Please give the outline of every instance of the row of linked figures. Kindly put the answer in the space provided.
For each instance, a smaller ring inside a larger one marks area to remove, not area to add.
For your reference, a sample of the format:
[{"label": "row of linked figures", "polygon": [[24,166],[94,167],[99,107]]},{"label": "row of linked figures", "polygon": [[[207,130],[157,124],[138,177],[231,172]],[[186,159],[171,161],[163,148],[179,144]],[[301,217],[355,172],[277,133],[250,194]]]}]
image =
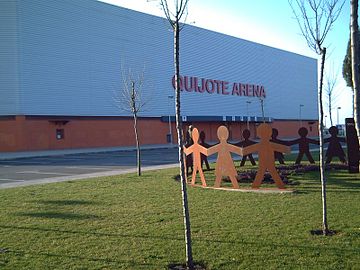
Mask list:
[{"label": "row of linked figures", "polygon": [[[284,188],[284,184],[281,179],[275,167],[275,160],[284,165],[284,153],[289,153],[291,145],[298,145],[298,155],[294,164],[301,164],[304,154],[311,164],[315,163],[310,151],[310,144],[319,145],[319,141],[307,137],[308,131],[305,127],[301,127],[298,131],[300,137],[296,139],[287,141],[278,139],[278,130],[265,123],[258,126],[257,130],[257,134],[260,139],[259,142],[250,140],[251,133],[247,128],[243,132],[243,140],[234,144],[227,143],[229,134],[228,129],[224,126],[220,126],[217,131],[219,143],[212,145],[205,142],[205,134],[202,130],[199,135],[199,132],[196,128],[190,126],[186,136],[184,151],[186,155],[186,169],[188,175],[190,168],[192,171],[192,179],[191,183],[195,184],[197,172],[199,172],[202,186],[207,186],[204,174],[202,169],[204,162],[208,171],[210,167],[206,157],[218,153],[215,169],[215,174],[216,178],[214,187],[217,188],[221,186],[221,181],[223,176],[229,177],[234,188],[239,188],[238,183],[236,178],[237,174],[231,155],[232,152],[241,156],[240,166],[244,166],[248,158],[252,165],[256,165],[256,162],[251,153],[258,153],[258,170],[254,181],[252,187],[257,188],[261,185],[265,172],[268,171],[272,176],[278,188]],[[345,154],[340,143],[346,139],[338,137],[338,129],[334,126],[329,129],[331,137],[324,139],[324,143],[328,143],[326,155],[326,163],[329,164],[334,157],[338,157],[341,162],[346,163]]]}]

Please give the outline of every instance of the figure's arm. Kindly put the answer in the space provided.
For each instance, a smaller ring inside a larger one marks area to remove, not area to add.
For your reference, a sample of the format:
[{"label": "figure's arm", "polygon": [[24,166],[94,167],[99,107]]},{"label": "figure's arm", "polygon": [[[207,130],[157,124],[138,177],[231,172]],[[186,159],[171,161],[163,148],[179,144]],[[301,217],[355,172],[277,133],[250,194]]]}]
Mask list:
[{"label": "figure's arm", "polygon": [[217,152],[218,152],[218,145],[216,145],[211,147],[205,150],[207,150],[206,153],[207,151],[207,156],[209,156]]},{"label": "figure's arm", "polygon": [[287,144],[286,145],[290,146],[296,144],[298,144],[300,140],[298,139],[294,139],[296,140],[287,141]]},{"label": "figure's arm", "polygon": [[183,149],[185,154],[188,155],[192,153],[193,151],[193,145],[187,148],[184,146]]},{"label": "figure's arm", "polygon": [[248,146],[244,148],[242,148],[242,152],[243,156],[247,155],[254,152],[258,151],[258,144],[255,144]]},{"label": "figure's arm", "polygon": [[236,146],[229,144],[228,143],[229,151],[237,154],[241,156],[243,156],[243,149],[237,146]]},{"label": "figure's arm", "polygon": [[321,143],[317,140],[313,139],[307,139],[307,142],[313,144],[319,145]]},{"label": "figure's arm", "polygon": [[293,141],[278,140],[278,144],[279,143],[283,145],[289,146],[292,144],[289,144]]},{"label": "figure's arm", "polygon": [[204,155],[208,156],[208,149],[200,145],[199,144],[199,149],[200,153],[204,154]]},{"label": "figure's arm", "polygon": [[324,141],[324,143],[326,143],[330,142],[331,137],[327,138],[325,138]]},{"label": "figure's arm", "polygon": [[290,153],[291,149],[289,146],[286,146],[281,144],[271,143],[271,145],[275,151],[281,152],[284,153]]}]

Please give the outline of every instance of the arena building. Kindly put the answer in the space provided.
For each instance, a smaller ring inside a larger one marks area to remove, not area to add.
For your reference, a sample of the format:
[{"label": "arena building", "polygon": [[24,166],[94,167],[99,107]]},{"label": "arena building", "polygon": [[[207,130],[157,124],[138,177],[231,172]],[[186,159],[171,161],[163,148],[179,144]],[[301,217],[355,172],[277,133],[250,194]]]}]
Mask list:
[{"label": "arena building", "polygon": [[[134,145],[133,120],[122,99],[122,90],[128,74],[142,77],[142,98],[146,103],[139,115],[140,140],[142,144],[164,144],[169,142],[171,133],[172,141],[176,141],[174,120],[173,55],[173,34],[167,21],[163,18],[92,0],[8,0],[0,2],[0,69],[0,152],[13,151],[122,146]],[[193,124],[200,130],[204,130],[209,141],[216,141],[216,130],[219,125],[225,125],[229,128],[231,140],[240,140],[244,129],[248,127],[256,137],[256,126],[264,120],[279,130],[279,137],[295,137],[300,126],[308,127],[310,136],[317,136],[317,60],[311,58],[189,25],[185,25],[181,33],[180,53],[181,63],[181,113],[185,125]]]}]

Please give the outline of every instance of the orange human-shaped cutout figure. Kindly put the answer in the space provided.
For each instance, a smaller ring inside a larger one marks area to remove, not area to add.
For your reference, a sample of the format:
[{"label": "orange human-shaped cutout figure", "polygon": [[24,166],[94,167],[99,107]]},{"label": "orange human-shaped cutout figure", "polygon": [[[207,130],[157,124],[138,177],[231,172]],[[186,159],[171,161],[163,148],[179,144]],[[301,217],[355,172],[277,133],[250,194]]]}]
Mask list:
[{"label": "orange human-shaped cutout figure", "polygon": [[206,187],[207,186],[201,164],[201,154],[207,155],[207,149],[199,144],[198,142],[199,138],[199,133],[198,131],[195,127],[192,131],[192,134],[193,144],[187,148],[185,146],[184,149],[184,153],[187,155],[193,154],[193,166],[192,179],[191,184],[193,185],[195,184],[197,171],[199,171],[200,177],[202,184],[202,186]]},{"label": "orange human-shaped cutout figure", "polygon": [[275,160],[274,153],[275,151],[279,152],[288,153],[290,152],[290,147],[275,143],[271,142],[272,129],[270,125],[263,123],[257,129],[258,136],[260,137],[260,142],[256,144],[243,148],[243,154],[246,155],[254,152],[258,152],[258,161],[259,167],[254,181],[252,185],[253,188],[258,188],[261,184],[266,170],[268,170],[275,182],[278,188],[284,188],[284,184],[281,179],[275,167]]},{"label": "orange human-shaped cutout figure", "polygon": [[216,164],[215,171],[216,178],[214,187],[218,188],[221,184],[222,176],[229,176],[230,179],[234,188],[239,188],[239,186],[236,178],[237,174],[231,155],[231,152],[235,153],[242,156],[242,149],[233,145],[229,144],[227,141],[229,134],[228,129],[224,126],[220,126],[217,131],[217,135],[219,139],[220,143],[207,149],[208,153],[208,156],[213,154],[218,153]]}]

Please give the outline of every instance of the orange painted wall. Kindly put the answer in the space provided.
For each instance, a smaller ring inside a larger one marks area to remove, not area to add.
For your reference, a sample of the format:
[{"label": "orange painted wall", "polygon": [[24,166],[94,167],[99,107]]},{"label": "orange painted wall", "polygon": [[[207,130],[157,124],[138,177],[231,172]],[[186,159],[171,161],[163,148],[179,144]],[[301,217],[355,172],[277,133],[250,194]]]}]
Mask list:
[{"label": "orange painted wall", "polygon": [[[25,151],[60,149],[125,146],[133,146],[135,143],[132,118],[98,117],[65,117],[61,118],[21,116],[0,118],[0,152]],[[169,124],[157,118],[141,118],[138,123],[141,144],[166,144],[167,140],[166,136],[169,132]],[[294,137],[298,137],[297,132],[300,125],[298,121],[275,121],[271,125],[279,130],[279,138]],[[217,128],[224,123],[220,122],[195,122],[191,124],[198,128],[198,130],[206,132],[206,141],[213,142],[217,142]],[[242,134],[243,130],[247,127],[246,123],[240,123],[228,122],[227,124],[231,136],[229,140],[238,141],[243,139]],[[310,124],[306,121],[302,121],[303,126],[307,127],[309,131],[309,136],[317,136],[317,122]],[[56,129],[64,129],[64,139],[58,140],[56,137]],[[253,138],[256,137],[256,124],[250,123],[250,130]],[[172,128],[173,142],[177,143],[175,123],[172,123]],[[184,122],[184,134],[189,124]],[[63,122],[65,120],[69,121],[67,123]]]},{"label": "orange painted wall", "polygon": [[300,127],[304,127],[308,129],[309,133],[308,134],[309,137],[313,137],[318,136],[318,122],[316,121],[303,121],[302,120],[301,125],[299,121],[275,121],[270,125],[274,128],[278,129],[279,134],[278,138],[287,138],[298,137],[298,130]]},{"label": "orange painted wall", "polygon": [[[98,147],[123,146],[128,146],[135,145],[135,141],[133,127],[133,121],[131,118],[121,119],[108,119],[104,118],[90,119],[85,118],[74,119],[62,118],[70,121],[65,124],[61,124],[61,119],[28,117],[22,116],[18,116],[13,119],[0,119],[0,152],[23,151],[57,149],[85,148]],[[165,144],[169,126],[158,119],[140,119],[138,124],[140,140],[141,144]],[[64,139],[60,140],[56,139],[56,129],[64,129]]]}]

